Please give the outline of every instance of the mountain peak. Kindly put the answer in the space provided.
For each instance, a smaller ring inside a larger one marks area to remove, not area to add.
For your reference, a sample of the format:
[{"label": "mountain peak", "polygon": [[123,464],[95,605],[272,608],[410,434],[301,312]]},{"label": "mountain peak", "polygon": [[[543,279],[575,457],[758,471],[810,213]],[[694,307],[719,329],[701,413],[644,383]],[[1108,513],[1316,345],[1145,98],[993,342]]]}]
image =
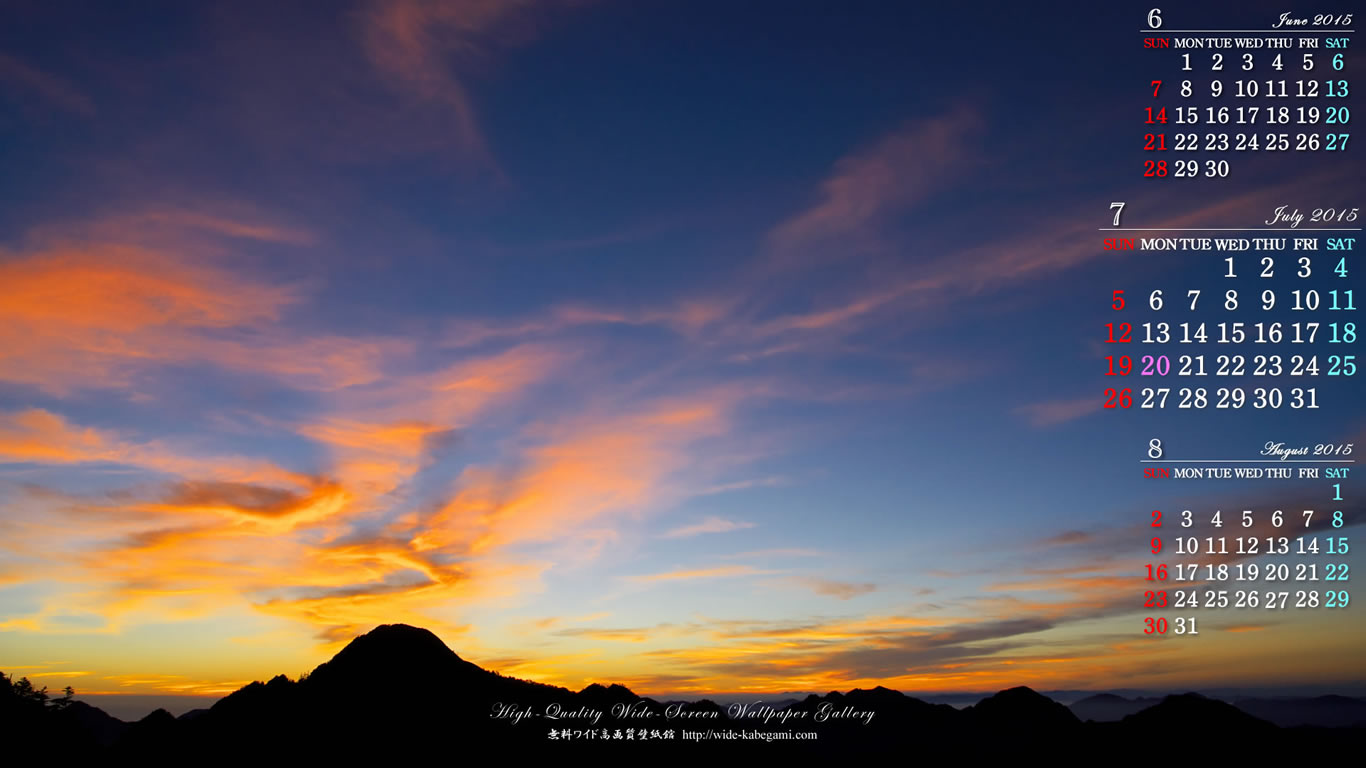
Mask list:
[{"label": "mountain peak", "polygon": [[1039,728],[1064,729],[1079,725],[1080,721],[1068,708],[1024,685],[1001,691],[979,702],[967,710],[980,721],[1002,727],[1035,729]]},{"label": "mountain peak", "polygon": [[632,702],[640,698],[628,688],[619,684],[612,684],[606,687],[599,683],[591,683],[580,691],[578,696],[585,700],[606,706],[612,703]]},{"label": "mountain peak", "polygon": [[417,643],[438,645],[443,648],[447,648],[437,635],[428,629],[400,623],[379,625],[370,631],[355,638],[348,645],[352,645],[359,641],[395,643]]},{"label": "mountain peak", "polygon": [[1215,728],[1233,728],[1247,733],[1275,726],[1227,703],[1195,693],[1186,693],[1178,695],[1169,695],[1155,705],[1123,719],[1125,724],[1158,727],[1176,727],[1181,724],[1196,722]]},{"label": "mountain peak", "polygon": [[403,624],[385,624],[355,638],[330,660],[318,666],[307,678],[308,685],[328,685],[344,682],[348,685],[360,685],[365,687],[403,685],[422,680],[439,685],[449,685],[456,682],[485,677],[493,674],[463,660],[430,630]]},{"label": "mountain peak", "polygon": [[1124,697],[1111,693],[1097,693],[1079,700],[1078,703],[1085,702],[1098,702],[1112,703],[1126,702],[1131,701]]},{"label": "mountain peak", "polygon": [[336,661],[351,655],[383,653],[415,653],[433,657],[450,657],[459,658],[439,637],[429,630],[404,624],[387,624],[378,626],[369,632],[355,638],[332,659]]},{"label": "mountain peak", "polygon": [[158,708],[142,718],[139,723],[165,724],[174,721],[175,718],[169,712],[163,708]]}]

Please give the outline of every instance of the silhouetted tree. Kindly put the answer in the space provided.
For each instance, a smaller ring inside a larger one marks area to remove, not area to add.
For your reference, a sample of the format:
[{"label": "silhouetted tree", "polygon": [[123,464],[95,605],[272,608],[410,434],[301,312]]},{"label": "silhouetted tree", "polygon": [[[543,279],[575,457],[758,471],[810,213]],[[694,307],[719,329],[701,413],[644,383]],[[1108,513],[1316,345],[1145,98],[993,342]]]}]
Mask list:
[{"label": "silhouetted tree", "polygon": [[65,687],[62,696],[55,698],[51,698],[46,687],[40,689],[35,687],[25,676],[16,680],[0,671],[0,696],[19,706],[40,707],[57,710],[65,709],[73,701],[74,691],[71,686]]},{"label": "silhouetted tree", "polygon": [[63,690],[63,694],[59,697],[50,700],[49,705],[52,709],[63,710],[71,704],[74,698],[74,689],[68,685]]},{"label": "silhouetted tree", "polygon": [[16,681],[8,675],[0,672],[0,688],[3,688],[3,692],[21,704],[35,704],[42,705],[49,699],[46,688],[36,689],[27,678],[23,677]]}]

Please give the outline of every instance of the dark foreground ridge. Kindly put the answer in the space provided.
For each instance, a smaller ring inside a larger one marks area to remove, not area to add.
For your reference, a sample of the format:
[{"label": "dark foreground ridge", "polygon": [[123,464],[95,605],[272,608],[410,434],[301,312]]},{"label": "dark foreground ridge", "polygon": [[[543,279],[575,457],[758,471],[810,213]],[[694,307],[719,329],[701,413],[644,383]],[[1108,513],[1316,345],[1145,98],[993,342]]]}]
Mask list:
[{"label": "dark foreground ridge", "polygon": [[[89,705],[73,700],[48,701],[4,677],[0,687],[0,734],[9,748],[53,757],[78,755],[183,760],[350,757],[382,749],[388,756],[456,755],[473,748],[498,756],[593,751],[611,755],[792,751],[830,755],[893,754],[908,756],[1016,756],[1085,757],[1104,762],[1123,762],[1137,750],[1180,746],[1207,754],[1332,754],[1335,750],[1366,747],[1366,702],[1339,696],[1304,700],[1309,708],[1297,713],[1291,700],[1256,700],[1246,709],[1191,693],[1141,701],[1101,694],[1068,707],[1023,686],[1002,691],[964,709],[926,702],[883,687],[817,695],[771,707],[724,708],[710,701],[668,703],[641,697],[622,686],[593,684],[578,692],[503,676],[461,659],[430,631],[405,625],[385,625],[353,640],[342,651],[297,682],[282,676],[245,686],[211,706],[176,718],[161,709],[134,723],[122,722]],[[1299,723],[1333,720],[1335,729]],[[1268,720],[1248,713],[1255,706],[1267,711]],[[1282,728],[1270,720],[1297,724]]]}]

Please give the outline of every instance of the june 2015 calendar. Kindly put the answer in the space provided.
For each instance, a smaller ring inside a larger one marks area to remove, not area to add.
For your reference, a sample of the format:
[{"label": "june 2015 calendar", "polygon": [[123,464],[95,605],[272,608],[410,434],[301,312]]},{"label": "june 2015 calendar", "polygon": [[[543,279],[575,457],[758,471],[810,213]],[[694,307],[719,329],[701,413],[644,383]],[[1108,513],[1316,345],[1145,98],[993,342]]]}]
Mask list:
[{"label": "june 2015 calendar", "polygon": [[1366,389],[1362,384],[1362,163],[1353,130],[1363,69],[1352,4],[731,2],[707,0],[345,0],[331,3],[9,2],[0,4],[0,648],[0,734],[15,757],[148,761],[446,759],[763,760],[888,758],[1083,762],[1340,760],[1366,745],[1366,625],[1352,595],[1360,570]]}]

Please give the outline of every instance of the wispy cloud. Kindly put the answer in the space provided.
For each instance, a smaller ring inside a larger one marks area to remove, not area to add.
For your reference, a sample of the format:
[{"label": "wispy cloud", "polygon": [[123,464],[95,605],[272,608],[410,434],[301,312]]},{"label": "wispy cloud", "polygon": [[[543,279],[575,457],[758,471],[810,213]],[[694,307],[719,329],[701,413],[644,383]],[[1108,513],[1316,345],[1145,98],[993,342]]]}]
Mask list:
[{"label": "wispy cloud", "polygon": [[592,640],[618,642],[643,643],[659,637],[660,633],[659,628],[603,628],[581,627],[558,630],[555,634],[562,637],[587,638]]},{"label": "wispy cloud", "polygon": [[875,591],[878,587],[872,583],[859,583],[845,582],[813,577],[800,577],[798,582],[817,594],[846,600]]},{"label": "wispy cloud", "polygon": [[719,556],[728,559],[790,558],[811,558],[824,557],[829,554],[819,550],[800,548],[771,548],[773,549],[754,550]]},{"label": "wispy cloud", "polygon": [[1041,540],[1040,545],[1044,547],[1082,545],[1091,543],[1095,539],[1095,535],[1088,532],[1076,530],[1068,530]]},{"label": "wispy cloud", "polygon": [[735,565],[693,569],[683,569],[637,576],[633,579],[640,582],[669,582],[742,577],[772,573],[772,571],[767,571],[744,565]]},{"label": "wispy cloud", "polygon": [[498,49],[516,46],[534,38],[543,26],[549,6],[569,4],[542,0],[387,0],[369,3],[369,10],[362,15],[361,37],[365,53],[376,69],[415,97],[443,106],[450,118],[450,138],[467,157],[493,164],[466,79],[485,65],[488,57]]},{"label": "wispy cloud", "polygon": [[267,460],[226,454],[196,455],[163,441],[140,441],[111,430],[79,426],[60,415],[44,409],[33,408],[19,411],[0,411],[0,462],[18,462],[60,465],[105,462],[171,474],[243,483],[276,482],[307,482],[307,476],[286,470]]},{"label": "wispy cloud", "polygon": [[661,535],[662,538],[686,538],[709,533],[722,533],[756,527],[754,523],[726,520],[712,515],[697,523],[672,529]]},{"label": "wispy cloud", "polygon": [[0,52],[0,83],[37,97],[43,102],[67,112],[87,117],[93,115],[97,109],[90,97],[66,79],[40,69],[13,56]]},{"label": "wispy cloud", "polygon": [[26,384],[60,395],[76,389],[129,387],[149,367],[177,363],[204,364],[280,377],[298,385],[327,389],[354,385],[379,379],[382,362],[411,350],[407,341],[364,339],[322,334],[304,338],[284,326],[284,314],[303,299],[300,289],[228,268],[221,237],[296,244],[308,240],[301,232],[259,223],[235,221],[207,215],[155,211],[137,216],[102,220],[94,225],[78,223],[60,231],[48,226],[36,232],[31,246],[0,261],[0,379]]},{"label": "wispy cloud", "polygon": [[687,447],[695,442],[726,431],[729,409],[734,405],[733,393],[712,392],[681,399],[670,399],[598,421],[577,420],[565,425],[563,434],[525,452],[518,471],[510,476],[486,467],[471,467],[461,474],[453,497],[422,523],[423,530],[415,541],[422,547],[456,547],[459,551],[476,552],[524,541],[549,541],[571,531],[581,532],[616,517],[629,515],[667,498],[670,477],[693,462]]},{"label": "wispy cloud", "polygon": [[1016,408],[1015,412],[1036,427],[1049,427],[1077,420],[1100,410],[1102,402],[1100,397],[1093,396],[1072,399],[1052,400],[1026,404]]},{"label": "wispy cloud", "polygon": [[[768,234],[771,247],[786,253],[823,245],[830,251],[822,258],[831,258],[847,250],[851,239],[855,244],[880,239],[879,227],[890,216],[901,213],[935,193],[958,182],[964,164],[974,163],[973,145],[983,126],[982,116],[975,110],[962,105],[948,113],[911,121],[870,145],[841,159],[821,186],[820,202],[778,225]],[[841,247],[834,247],[835,237],[843,240]]]}]

